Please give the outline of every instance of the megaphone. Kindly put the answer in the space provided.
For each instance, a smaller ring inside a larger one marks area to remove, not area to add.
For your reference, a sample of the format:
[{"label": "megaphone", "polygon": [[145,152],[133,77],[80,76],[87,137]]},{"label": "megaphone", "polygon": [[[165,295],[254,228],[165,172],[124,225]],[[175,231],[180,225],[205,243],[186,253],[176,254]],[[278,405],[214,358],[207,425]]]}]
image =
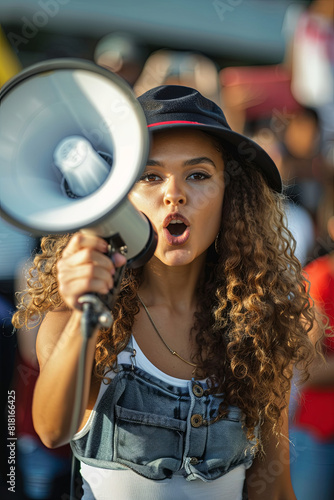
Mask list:
[{"label": "megaphone", "polygon": [[0,89],[0,215],[12,224],[35,235],[62,234],[84,229],[106,238],[117,236],[127,249],[127,265],[134,268],[142,265],[150,259],[156,247],[156,235],[152,225],[145,215],[137,211],[128,199],[127,195],[142,173],[149,152],[149,138],[144,114],[131,88],[118,76],[92,62],[75,59],[57,59],[36,64],[22,71]]}]

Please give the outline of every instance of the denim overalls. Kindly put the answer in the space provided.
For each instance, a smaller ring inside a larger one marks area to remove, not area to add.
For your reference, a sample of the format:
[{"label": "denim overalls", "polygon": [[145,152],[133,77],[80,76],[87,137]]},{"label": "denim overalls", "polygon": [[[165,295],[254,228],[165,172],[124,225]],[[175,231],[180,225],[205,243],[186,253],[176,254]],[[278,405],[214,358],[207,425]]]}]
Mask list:
[{"label": "denim overalls", "polygon": [[207,394],[205,383],[193,380],[189,381],[186,388],[176,387],[167,383],[135,366],[135,353],[130,342],[126,350],[133,354],[129,359],[129,364],[123,363],[118,365],[116,374],[97,405],[87,432],[71,441],[71,446],[74,454],[80,461],[95,467],[111,469],[125,469],[129,468],[148,479],[161,480],[171,477],[174,473],[181,474],[188,480],[201,479],[205,481],[214,480],[242,464],[247,468],[253,463],[253,443],[247,440],[245,431],[242,427],[242,413],[237,407],[230,407],[227,418],[210,423],[216,415],[221,399]]}]

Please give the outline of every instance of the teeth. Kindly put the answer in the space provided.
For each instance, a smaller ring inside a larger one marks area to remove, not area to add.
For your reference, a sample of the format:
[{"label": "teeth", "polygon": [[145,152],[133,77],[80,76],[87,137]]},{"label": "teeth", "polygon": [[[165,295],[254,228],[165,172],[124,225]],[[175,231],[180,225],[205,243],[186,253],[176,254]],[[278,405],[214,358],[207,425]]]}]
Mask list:
[{"label": "teeth", "polygon": [[171,219],[170,224],[182,224],[183,222],[183,221],[176,219],[172,220]]}]

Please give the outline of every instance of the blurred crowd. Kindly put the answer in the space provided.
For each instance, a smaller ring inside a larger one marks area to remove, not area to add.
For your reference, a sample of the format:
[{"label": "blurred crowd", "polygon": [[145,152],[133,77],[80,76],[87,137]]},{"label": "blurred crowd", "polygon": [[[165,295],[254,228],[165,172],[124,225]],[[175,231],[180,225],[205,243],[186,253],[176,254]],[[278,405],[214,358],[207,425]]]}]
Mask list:
[{"label": "blurred crowd", "polygon": [[[261,66],[220,66],[206,54],[162,48],[150,52],[142,42],[128,33],[112,33],[97,41],[93,58],[96,64],[106,67],[126,80],[137,96],[151,88],[166,83],[193,87],[222,107],[232,129],[249,136],[261,145],[275,161],[281,173],[284,185],[285,204],[288,226],[296,242],[296,253],[310,285],[311,295],[320,314],[327,314],[329,329],[334,327],[334,3],[327,0],[315,0],[292,20],[288,16],[284,31],[286,39],[286,56],[280,64]],[[38,372],[35,348],[36,328],[14,332],[11,326],[11,316],[15,306],[15,291],[22,290],[28,274],[29,260],[39,248],[38,240],[11,227],[4,220],[0,220],[0,319],[1,323],[0,346],[1,405],[3,422],[1,426],[0,459],[1,498],[7,498],[6,407],[8,390],[14,388],[16,392],[16,430],[19,473],[17,488],[22,500],[67,498],[71,455],[68,447],[56,450],[47,450],[34,431],[31,418],[31,404],[34,385]],[[334,343],[329,334],[323,342],[327,366],[313,367],[310,381],[303,387],[298,386],[298,372],[293,387],[290,406],[291,472],[297,500],[334,499]],[[4,32],[0,32],[0,86],[22,69],[20,61],[6,39]],[[311,332],[316,342],[318,332]],[[54,52],[51,57],[64,56]]]}]

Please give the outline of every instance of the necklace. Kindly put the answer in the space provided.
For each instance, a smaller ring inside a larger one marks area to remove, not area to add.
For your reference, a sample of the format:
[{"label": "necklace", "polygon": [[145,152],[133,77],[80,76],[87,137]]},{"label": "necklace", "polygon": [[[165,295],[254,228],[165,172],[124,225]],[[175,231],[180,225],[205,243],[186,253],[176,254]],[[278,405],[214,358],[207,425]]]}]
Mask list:
[{"label": "necklace", "polygon": [[158,329],[146,306],[139,295],[138,296],[139,300],[141,303],[155,331],[160,339],[171,354],[177,357],[184,362],[189,365],[196,368],[196,364],[190,362],[185,359],[169,346],[163,338]]}]

